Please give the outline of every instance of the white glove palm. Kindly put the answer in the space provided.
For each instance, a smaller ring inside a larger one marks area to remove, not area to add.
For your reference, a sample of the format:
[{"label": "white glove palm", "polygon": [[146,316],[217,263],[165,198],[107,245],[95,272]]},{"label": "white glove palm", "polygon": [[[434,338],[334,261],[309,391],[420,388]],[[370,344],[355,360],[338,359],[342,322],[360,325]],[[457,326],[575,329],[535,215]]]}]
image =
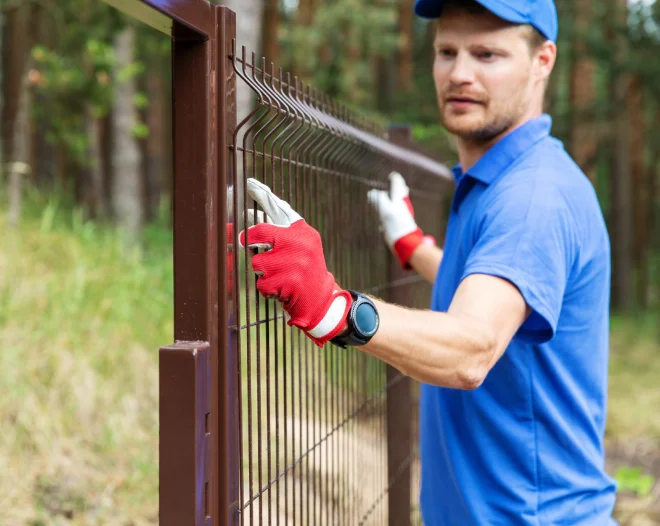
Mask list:
[{"label": "white glove palm", "polygon": [[417,231],[418,227],[414,219],[409,198],[409,189],[401,175],[396,172],[392,172],[389,177],[390,181],[390,193],[380,190],[374,189],[368,192],[368,199],[371,205],[377,209],[380,215],[381,225],[384,234],[385,240],[389,247],[393,248],[395,243],[400,239],[408,235]]},{"label": "white glove palm", "polygon": [[421,243],[435,244],[435,240],[429,236],[425,236],[414,219],[414,211],[409,196],[409,189],[401,175],[396,172],[392,172],[389,177],[390,181],[390,193],[375,189],[368,192],[368,200],[378,211],[386,243],[399,259],[403,268],[408,270],[412,269],[408,262],[416,249]]}]

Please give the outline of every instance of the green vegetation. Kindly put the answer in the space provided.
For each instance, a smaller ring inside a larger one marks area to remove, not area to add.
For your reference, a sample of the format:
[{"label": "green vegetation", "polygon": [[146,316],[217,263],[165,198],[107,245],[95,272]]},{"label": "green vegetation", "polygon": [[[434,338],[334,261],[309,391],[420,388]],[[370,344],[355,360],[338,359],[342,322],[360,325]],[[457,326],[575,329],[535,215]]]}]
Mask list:
[{"label": "green vegetation", "polygon": [[[4,339],[0,359],[0,414],[4,431],[0,436],[0,508],[9,511],[9,523],[40,525],[79,524],[153,524],[157,522],[158,454],[158,347],[172,342],[172,283],[171,234],[165,225],[155,224],[146,229],[143,248],[126,250],[118,230],[87,221],[56,200],[41,201],[32,195],[23,223],[15,230],[8,228],[4,211],[0,213],[0,333]],[[653,316],[633,318],[613,317],[608,439],[659,439],[660,416],[656,410],[660,402],[660,348]],[[615,474],[623,489],[643,497],[650,491],[655,479],[634,466],[619,468]]]},{"label": "green vegetation", "polygon": [[0,214],[0,332],[4,341],[0,359],[0,410],[3,432],[0,437],[0,508],[8,524],[61,524],[67,516],[75,520],[71,524],[127,524],[126,519],[139,517],[157,520],[158,445],[158,347],[172,342],[172,282],[171,239],[164,229],[152,228],[142,251],[125,251],[118,231],[83,221],[80,214],[64,212],[55,200],[44,203],[41,212],[30,214],[17,231],[7,228],[5,213]]},{"label": "green vegetation", "polygon": [[650,494],[656,479],[652,476],[643,472],[641,468],[621,467],[615,473],[615,477],[619,485],[619,491],[629,491],[640,497],[646,497]]},{"label": "green vegetation", "polygon": [[637,437],[645,437],[656,441],[660,440],[660,381],[660,340],[658,336],[657,313],[644,314],[625,318],[617,317],[612,318],[611,346],[612,352],[610,369],[609,392],[608,437],[622,439],[633,439]]}]

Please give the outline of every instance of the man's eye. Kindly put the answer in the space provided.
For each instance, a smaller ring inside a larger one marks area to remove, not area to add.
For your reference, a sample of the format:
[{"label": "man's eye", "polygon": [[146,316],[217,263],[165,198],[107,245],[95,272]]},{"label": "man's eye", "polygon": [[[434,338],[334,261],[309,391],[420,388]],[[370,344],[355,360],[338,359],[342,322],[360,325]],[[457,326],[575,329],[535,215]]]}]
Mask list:
[{"label": "man's eye", "polygon": [[448,49],[441,49],[439,50],[438,51],[438,55],[442,57],[449,58],[454,56],[454,52],[452,50]]},{"label": "man's eye", "polygon": [[480,59],[485,60],[491,60],[495,58],[497,58],[496,57],[495,53],[486,51],[481,52],[477,53],[477,57]]}]

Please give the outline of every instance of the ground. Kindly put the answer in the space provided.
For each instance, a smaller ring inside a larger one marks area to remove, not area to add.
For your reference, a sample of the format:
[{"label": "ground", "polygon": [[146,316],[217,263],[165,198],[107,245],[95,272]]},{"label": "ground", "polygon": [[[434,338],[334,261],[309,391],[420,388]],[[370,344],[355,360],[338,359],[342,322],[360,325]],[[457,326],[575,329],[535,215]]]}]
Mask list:
[{"label": "ground", "polygon": [[[45,204],[35,219],[28,219],[18,231],[10,232],[0,211],[0,333],[4,339],[0,360],[0,478],[0,526],[70,526],[86,524],[132,526],[157,525],[158,466],[157,461],[158,346],[172,343],[172,298],[171,237],[166,228],[147,231],[147,251],[125,253],[117,236],[74,216],[65,221],[59,218],[57,204]],[[623,526],[660,525],[660,443],[660,336],[657,329],[657,314],[646,313],[642,315],[613,316],[607,442],[607,470],[613,474],[628,474],[618,498],[617,515]],[[371,448],[359,447],[364,455]]]}]

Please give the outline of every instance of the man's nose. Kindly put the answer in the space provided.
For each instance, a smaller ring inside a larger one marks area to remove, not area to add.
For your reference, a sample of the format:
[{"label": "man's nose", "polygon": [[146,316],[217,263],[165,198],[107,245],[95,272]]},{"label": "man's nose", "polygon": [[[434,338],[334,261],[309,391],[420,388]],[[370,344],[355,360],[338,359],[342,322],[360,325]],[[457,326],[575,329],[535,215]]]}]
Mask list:
[{"label": "man's nose", "polygon": [[471,84],[474,80],[474,72],[470,57],[466,53],[458,52],[450,70],[449,80],[452,84],[459,85]]}]

